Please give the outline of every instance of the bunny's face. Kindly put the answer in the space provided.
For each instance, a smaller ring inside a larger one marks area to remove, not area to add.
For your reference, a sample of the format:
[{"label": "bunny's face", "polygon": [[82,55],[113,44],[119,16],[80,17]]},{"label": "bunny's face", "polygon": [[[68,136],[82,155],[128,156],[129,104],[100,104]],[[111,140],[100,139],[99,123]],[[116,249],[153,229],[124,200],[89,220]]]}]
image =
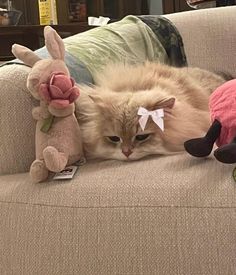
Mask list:
[{"label": "bunny's face", "polygon": [[69,75],[69,72],[64,61],[65,55],[65,49],[63,41],[54,29],[47,25],[44,29],[45,44],[49,54],[50,54],[52,59],[45,59],[43,60],[39,57],[31,50],[26,47],[20,45],[14,44],[12,47],[12,51],[13,55],[23,61],[28,66],[32,67],[32,71],[29,74],[27,81],[27,86],[31,93],[36,99],[41,100],[38,93],[39,85],[43,83],[47,83],[51,75],[56,72],[61,72],[65,74],[65,75]]},{"label": "bunny's face", "polygon": [[56,59],[47,59],[43,60],[40,60],[36,62],[31,71],[29,74],[27,81],[27,87],[31,93],[36,99],[40,100],[40,97],[38,93],[39,89],[39,85],[43,83],[47,83],[49,79],[50,76],[55,72],[61,72],[69,76],[69,72],[63,60]]}]

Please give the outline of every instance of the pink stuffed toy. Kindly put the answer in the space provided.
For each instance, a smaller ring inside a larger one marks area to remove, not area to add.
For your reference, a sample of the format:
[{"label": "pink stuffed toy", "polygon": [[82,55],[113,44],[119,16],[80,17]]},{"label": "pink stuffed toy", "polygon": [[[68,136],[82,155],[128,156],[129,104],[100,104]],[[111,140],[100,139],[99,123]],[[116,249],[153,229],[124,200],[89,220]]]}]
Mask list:
[{"label": "pink stuffed toy", "polygon": [[236,163],[236,79],[227,82],[222,85],[215,90],[210,97],[209,103],[209,107],[211,116],[212,124],[205,137],[193,139],[186,141],[184,145],[187,152],[194,156],[199,157],[204,157],[208,156],[211,152],[215,141],[218,147],[214,152],[216,159],[224,163]]},{"label": "pink stuffed toy", "polygon": [[30,176],[34,182],[41,182],[47,180],[50,172],[60,172],[67,166],[79,161],[83,156],[82,138],[79,125],[75,113],[75,105],[74,101],[79,97],[79,89],[75,84],[74,80],[70,76],[69,72],[64,60],[65,54],[65,50],[63,41],[53,28],[46,26],[44,29],[45,45],[52,58],[43,59],[39,58],[33,51],[23,46],[15,44],[12,48],[12,51],[15,56],[31,67],[27,80],[27,86],[32,95],[39,101],[39,106],[33,108],[32,113],[37,122],[36,127],[35,145],[36,147],[36,157],[30,168]]}]

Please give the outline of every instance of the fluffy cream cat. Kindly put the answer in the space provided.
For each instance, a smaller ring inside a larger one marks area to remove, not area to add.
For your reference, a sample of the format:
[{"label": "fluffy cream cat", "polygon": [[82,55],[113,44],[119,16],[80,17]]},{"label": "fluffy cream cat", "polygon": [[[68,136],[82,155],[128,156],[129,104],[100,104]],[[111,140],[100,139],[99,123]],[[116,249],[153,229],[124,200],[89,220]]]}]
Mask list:
[{"label": "fluffy cream cat", "polygon": [[[96,77],[96,86],[92,87],[84,86],[81,87],[81,96],[77,103],[77,116],[81,127],[83,139],[85,154],[88,158],[115,159],[124,160],[134,160],[142,158],[149,155],[160,154],[174,154],[184,150],[183,143],[187,140],[204,134],[210,125],[208,109],[208,98],[211,92],[225,81],[222,77],[207,71],[196,68],[175,68],[156,63],[146,63],[145,65],[133,66],[115,65],[108,68]],[[143,107],[150,111],[163,108],[164,110],[164,132],[157,126],[149,116],[149,118],[144,131],[140,128],[138,111],[139,107]]]}]

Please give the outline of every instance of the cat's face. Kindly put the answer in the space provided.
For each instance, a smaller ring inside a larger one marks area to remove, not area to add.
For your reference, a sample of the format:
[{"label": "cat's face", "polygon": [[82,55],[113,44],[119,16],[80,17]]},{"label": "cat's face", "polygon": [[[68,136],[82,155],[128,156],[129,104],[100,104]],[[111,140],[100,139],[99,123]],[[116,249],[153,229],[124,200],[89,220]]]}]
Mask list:
[{"label": "cat's face", "polygon": [[151,154],[160,154],[164,153],[163,143],[161,136],[162,134],[160,129],[151,121],[149,121],[145,130],[143,131],[140,127],[137,117],[138,117],[136,112],[135,116],[121,116],[116,118],[108,119],[108,117],[103,120],[104,121],[103,126],[100,126],[100,133],[101,137],[98,142],[97,147],[96,153],[102,157],[123,160],[134,160],[139,159]]},{"label": "cat's face", "polygon": [[143,107],[150,111],[162,108],[165,108],[168,117],[168,109],[170,110],[173,106],[174,102],[174,98],[162,100],[161,104],[159,99],[158,103],[150,92],[148,97],[147,95],[147,91],[136,93],[110,93],[94,92],[90,95],[93,102],[93,112],[87,114],[86,122],[81,125],[83,135],[85,152],[86,155],[91,158],[116,159],[123,160],[136,160],[152,154],[167,154],[169,150],[166,148],[162,130],[156,125],[150,116],[143,132],[139,123],[140,116],[138,114],[139,107]]}]

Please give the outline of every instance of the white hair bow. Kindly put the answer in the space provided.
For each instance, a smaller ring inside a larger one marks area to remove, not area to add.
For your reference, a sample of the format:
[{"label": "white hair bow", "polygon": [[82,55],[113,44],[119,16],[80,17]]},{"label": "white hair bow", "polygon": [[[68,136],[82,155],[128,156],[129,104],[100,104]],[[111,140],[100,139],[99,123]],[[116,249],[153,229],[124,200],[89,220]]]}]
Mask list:
[{"label": "white hair bow", "polygon": [[146,109],[142,107],[141,106],[138,110],[138,115],[142,116],[141,117],[139,120],[140,127],[141,127],[144,132],[144,128],[145,129],[149,116],[153,117],[152,118],[152,119],[157,126],[163,131],[164,131],[164,119],[163,121],[164,114],[164,110],[162,109],[158,109],[153,111],[149,111]]}]

